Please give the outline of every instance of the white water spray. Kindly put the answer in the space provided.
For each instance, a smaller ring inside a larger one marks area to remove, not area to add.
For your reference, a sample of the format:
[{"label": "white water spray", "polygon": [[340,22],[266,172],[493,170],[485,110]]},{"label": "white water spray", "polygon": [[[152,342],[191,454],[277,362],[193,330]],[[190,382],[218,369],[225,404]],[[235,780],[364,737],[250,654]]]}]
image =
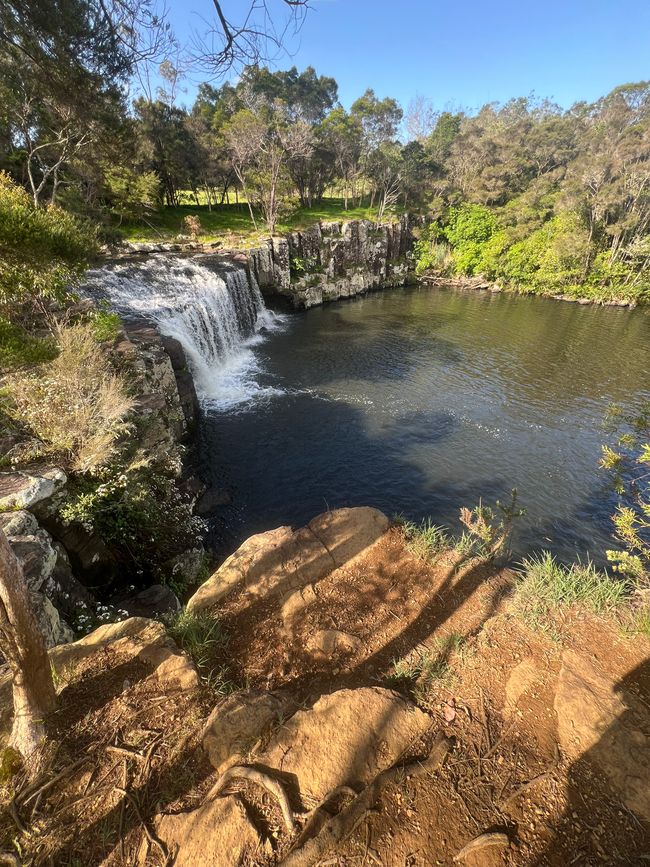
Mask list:
[{"label": "white water spray", "polygon": [[205,404],[225,408],[277,390],[261,388],[254,376],[259,372],[258,361],[252,347],[260,342],[264,331],[278,330],[283,319],[267,309],[255,279],[240,268],[226,267],[220,275],[196,259],[164,256],[152,256],[140,263],[119,263],[88,272],[86,287],[92,295],[106,298],[114,309],[127,316],[137,316],[151,322],[163,334],[177,339],[182,345],[192,372],[198,396]]}]

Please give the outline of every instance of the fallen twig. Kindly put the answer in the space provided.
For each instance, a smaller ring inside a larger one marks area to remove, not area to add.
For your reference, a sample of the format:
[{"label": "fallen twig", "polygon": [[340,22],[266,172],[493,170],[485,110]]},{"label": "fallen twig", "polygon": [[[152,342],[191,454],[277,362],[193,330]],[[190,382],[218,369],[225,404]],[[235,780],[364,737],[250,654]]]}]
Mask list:
[{"label": "fallen twig", "polygon": [[143,817],[136,799],[128,790],[115,786],[115,790],[126,798],[132,806],[150,844],[155,845],[159,850],[163,858],[163,867],[168,867],[171,863],[171,856],[165,844],[151,831]]}]

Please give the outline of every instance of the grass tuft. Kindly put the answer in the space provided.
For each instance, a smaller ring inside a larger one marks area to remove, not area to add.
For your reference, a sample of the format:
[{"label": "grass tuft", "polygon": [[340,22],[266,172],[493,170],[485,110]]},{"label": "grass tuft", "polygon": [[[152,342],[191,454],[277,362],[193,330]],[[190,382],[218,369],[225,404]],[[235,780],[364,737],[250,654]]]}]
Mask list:
[{"label": "grass tuft", "polygon": [[435,524],[428,518],[418,524],[411,522],[404,522],[403,526],[407,550],[422,560],[433,560],[451,546],[445,529]]},{"label": "grass tuft", "polygon": [[553,613],[558,610],[578,606],[596,614],[604,614],[612,612],[626,600],[630,591],[625,583],[597,570],[592,563],[578,563],[568,566],[558,563],[548,551],[523,560],[523,566],[514,595],[514,607],[528,624],[536,628],[547,629],[552,628]]},{"label": "grass tuft", "polygon": [[174,640],[193,660],[203,684],[216,695],[227,695],[239,688],[228,676],[228,667],[223,661],[223,656],[229,640],[219,620],[208,613],[196,613],[183,609],[168,626],[168,632]]}]

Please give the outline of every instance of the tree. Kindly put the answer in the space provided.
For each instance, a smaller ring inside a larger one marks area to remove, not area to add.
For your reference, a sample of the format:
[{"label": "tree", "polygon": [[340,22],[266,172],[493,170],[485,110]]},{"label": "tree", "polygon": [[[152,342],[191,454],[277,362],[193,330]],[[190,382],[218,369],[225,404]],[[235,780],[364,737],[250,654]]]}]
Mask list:
[{"label": "tree", "polygon": [[350,195],[359,172],[359,167],[362,150],[362,140],[363,132],[360,120],[350,115],[340,106],[333,109],[325,118],[321,127],[321,133],[326,145],[333,155],[335,169],[343,182],[344,198],[344,206],[347,211]]},{"label": "tree", "polygon": [[273,234],[281,210],[291,190],[288,168],[289,161],[308,156],[311,147],[309,128],[306,124],[287,124],[281,105],[272,106],[262,105],[256,113],[245,108],[235,114],[226,128],[226,138],[234,169],[247,197],[252,221],[256,225],[252,204],[257,204],[263,214],[268,231]]},{"label": "tree", "polygon": [[433,107],[431,100],[418,93],[409,103],[405,117],[406,129],[409,141],[413,141],[423,143],[430,137],[438,122],[440,115]]},{"label": "tree", "polygon": [[0,5],[0,94],[6,106],[9,146],[17,152],[36,205],[46,196],[55,201],[72,163],[103,137],[108,137],[125,115],[124,87],[138,64],[148,62],[168,44],[169,31],[150,0],[57,0],[53,3],[40,0],[26,3],[21,0],[8,0]]},{"label": "tree", "polygon": [[615,448],[603,445],[601,466],[613,473],[615,488],[621,499],[613,518],[616,538],[623,550],[607,550],[607,557],[614,565],[614,569],[635,582],[638,587],[647,589],[650,584],[650,401],[645,400],[635,412],[625,413],[618,407],[613,407],[610,412],[610,421],[620,432]]},{"label": "tree", "polygon": [[48,654],[33,611],[24,575],[3,531],[0,528],[0,650],[9,664],[13,677],[12,685],[14,710],[14,718],[10,743],[24,758],[29,768],[33,768],[36,761],[45,736],[45,720],[56,706],[56,697]]},{"label": "tree", "polygon": [[377,217],[378,222],[382,220],[387,210],[397,203],[400,193],[400,185],[402,177],[403,161],[401,149],[396,142],[382,142],[370,155],[367,171],[369,176],[373,182],[379,201]]},{"label": "tree", "polygon": [[237,21],[227,16],[222,0],[213,0],[217,19],[216,26],[211,29],[206,40],[197,46],[197,60],[212,73],[224,74],[233,67],[256,64],[281,50],[290,32],[297,33],[302,25],[309,5],[309,0],[281,0],[287,14],[282,20],[277,13],[277,7],[273,12],[271,0],[250,0],[240,5],[241,15]]}]

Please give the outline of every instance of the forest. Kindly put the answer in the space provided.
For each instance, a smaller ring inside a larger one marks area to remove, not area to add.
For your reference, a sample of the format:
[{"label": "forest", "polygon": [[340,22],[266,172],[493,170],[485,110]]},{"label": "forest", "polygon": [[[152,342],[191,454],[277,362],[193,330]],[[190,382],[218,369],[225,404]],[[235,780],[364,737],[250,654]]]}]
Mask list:
[{"label": "forest", "polygon": [[[579,102],[567,109],[533,95],[477,109],[437,110],[435,94],[415,95],[407,107],[368,88],[347,108],[339,103],[337,81],[311,68],[269,69],[259,52],[249,50],[236,77],[231,57],[203,57],[198,69],[183,65],[167,24],[151,7],[119,2],[110,7],[87,0],[69,0],[58,19],[47,15],[47,3],[37,3],[27,16],[19,3],[4,4],[0,16],[0,168],[5,174],[3,197],[11,197],[9,178],[28,193],[37,209],[56,206],[94,227],[100,243],[125,237],[216,236],[227,231],[275,233],[316,216],[369,216],[379,221],[405,210],[425,215],[430,223],[419,243],[418,272],[480,276],[520,291],[642,302],[648,295],[650,192],[650,82],[623,84],[593,103]],[[183,104],[185,84],[208,68],[192,105]]]}]

